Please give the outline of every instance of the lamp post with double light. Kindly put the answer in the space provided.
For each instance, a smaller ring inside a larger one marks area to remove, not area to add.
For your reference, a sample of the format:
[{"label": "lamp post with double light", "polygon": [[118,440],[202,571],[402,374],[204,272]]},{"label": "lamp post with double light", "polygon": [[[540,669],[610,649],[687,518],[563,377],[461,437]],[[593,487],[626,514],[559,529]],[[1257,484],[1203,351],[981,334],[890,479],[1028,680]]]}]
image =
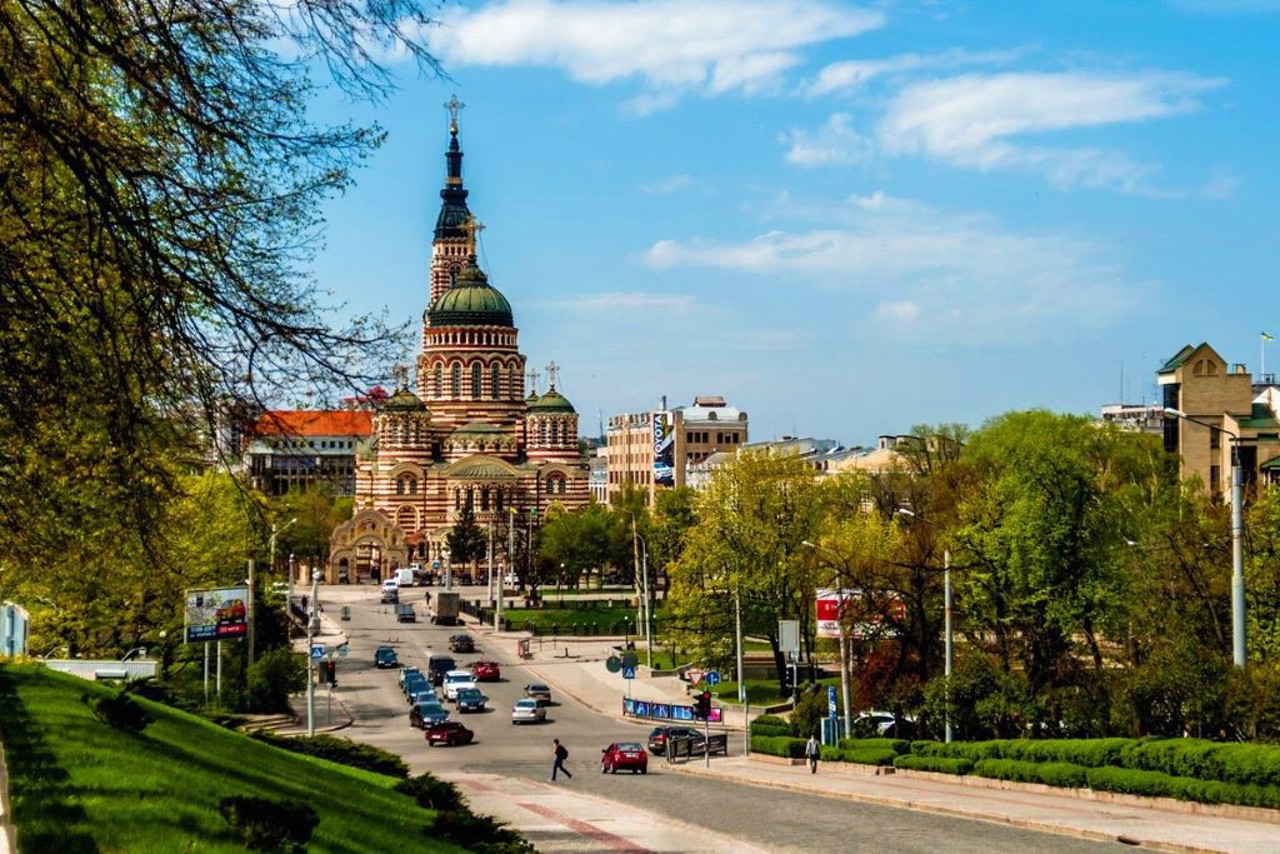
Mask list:
[{"label": "lamp post with double light", "polygon": [[834,552],[806,540],[802,541],[802,545],[820,554],[826,552],[830,557],[830,565],[835,571],[838,602],[837,620],[838,626],[841,689],[843,712],[843,737],[848,738],[852,737],[851,684],[848,626],[848,616],[846,612],[846,585],[842,562]]},{"label": "lamp post with double light", "polygon": [[1246,612],[1243,562],[1243,472],[1239,462],[1239,450],[1240,436],[1224,427],[1199,420],[1178,409],[1166,407],[1164,411],[1165,416],[1187,421],[1202,427],[1224,433],[1231,438],[1230,468],[1231,486],[1230,496],[1231,506],[1232,573],[1231,580],[1232,634],[1232,653],[1234,666],[1243,670],[1246,665],[1246,633],[1245,622]]}]

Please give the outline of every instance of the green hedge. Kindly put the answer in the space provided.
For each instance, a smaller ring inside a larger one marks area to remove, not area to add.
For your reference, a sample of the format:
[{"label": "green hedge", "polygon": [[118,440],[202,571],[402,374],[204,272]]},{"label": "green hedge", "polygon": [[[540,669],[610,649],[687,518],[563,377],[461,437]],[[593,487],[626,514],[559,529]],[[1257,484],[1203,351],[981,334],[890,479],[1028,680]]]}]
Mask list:
[{"label": "green hedge", "polygon": [[1168,797],[1186,801],[1210,804],[1225,804],[1280,809],[1280,788],[1173,776],[1154,771],[1105,767],[1088,770],[1087,781],[1090,789],[1151,797]]},{"label": "green hedge", "polygon": [[758,736],[752,735],[750,742],[751,752],[793,758],[803,758],[806,740],[785,736]]},{"label": "green hedge", "polygon": [[1245,785],[1280,786],[1280,746],[1252,744],[1219,743],[1200,739],[1168,739],[1133,741],[1123,752],[1123,766],[1137,770],[1158,771],[1170,776],[1221,781]]},{"label": "green hedge", "polygon": [[878,738],[870,738],[866,739],[841,739],[838,746],[843,750],[888,749],[899,755],[909,753],[912,747],[912,742],[904,739]]},{"label": "green hedge", "polygon": [[899,754],[891,748],[857,748],[840,751],[844,761],[849,763],[882,766],[892,766]]},{"label": "green hedge", "polygon": [[974,764],[971,760],[962,758],[952,758],[937,756],[927,756],[915,754],[898,755],[893,763],[896,768],[960,775],[965,775],[972,772]]},{"label": "green hedge", "polygon": [[1065,788],[1083,788],[1087,786],[1087,769],[1078,765],[1062,762],[1035,762],[1006,759],[986,759],[975,763],[972,773],[983,777],[1029,783],[1038,783]]},{"label": "green hedge", "polygon": [[761,715],[753,720],[750,725],[750,732],[752,736],[775,737],[785,736],[792,737],[796,735],[793,727],[789,722],[780,717],[772,715]]}]

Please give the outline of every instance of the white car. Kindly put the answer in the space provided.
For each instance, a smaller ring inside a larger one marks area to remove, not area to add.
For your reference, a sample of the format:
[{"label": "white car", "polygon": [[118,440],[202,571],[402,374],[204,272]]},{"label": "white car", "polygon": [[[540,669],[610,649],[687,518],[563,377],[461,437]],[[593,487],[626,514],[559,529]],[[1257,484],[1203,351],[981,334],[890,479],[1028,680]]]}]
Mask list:
[{"label": "white car", "polygon": [[520,699],[513,705],[511,715],[513,724],[526,723],[539,723],[545,720],[545,709],[534,699]]},{"label": "white car", "polygon": [[446,673],[442,684],[445,700],[456,701],[458,690],[462,688],[478,688],[470,670],[454,670]]}]

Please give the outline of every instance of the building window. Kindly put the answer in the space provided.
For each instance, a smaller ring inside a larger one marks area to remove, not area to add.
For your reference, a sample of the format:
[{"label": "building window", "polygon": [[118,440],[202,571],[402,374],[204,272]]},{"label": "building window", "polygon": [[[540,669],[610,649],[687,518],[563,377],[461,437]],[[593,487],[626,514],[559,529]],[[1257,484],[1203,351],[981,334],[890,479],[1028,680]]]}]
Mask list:
[{"label": "building window", "polygon": [[482,397],[482,390],[481,383],[482,371],[481,366],[478,362],[472,364],[471,373],[471,391],[473,399],[478,399]]},{"label": "building window", "polygon": [[461,398],[461,365],[456,363],[452,365],[451,374],[451,391],[452,397],[456,399]]},{"label": "building window", "polygon": [[490,503],[490,491],[488,487],[481,488],[481,511],[488,511]]},{"label": "building window", "polygon": [[1221,488],[1221,467],[1218,465],[1210,465],[1210,492],[1214,494],[1218,493]]},{"label": "building window", "polygon": [[1217,427],[1210,427],[1210,449],[1219,449],[1221,446],[1221,429]]},{"label": "building window", "polygon": [[490,371],[490,396],[492,400],[498,400],[500,397],[499,387],[500,375],[500,367],[496,364],[492,364]]},{"label": "building window", "polygon": [[443,370],[441,364],[437,364],[434,369],[434,396],[438,398],[443,395]]}]

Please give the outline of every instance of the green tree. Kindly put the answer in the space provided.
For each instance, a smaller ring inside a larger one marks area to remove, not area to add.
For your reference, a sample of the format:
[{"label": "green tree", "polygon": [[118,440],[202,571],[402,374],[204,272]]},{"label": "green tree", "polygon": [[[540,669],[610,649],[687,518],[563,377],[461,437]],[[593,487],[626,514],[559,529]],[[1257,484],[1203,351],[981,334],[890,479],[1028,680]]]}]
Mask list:
[{"label": "green tree", "polygon": [[453,526],[446,538],[451,564],[455,566],[463,566],[471,564],[485,557],[487,550],[487,534],[477,523],[471,501],[467,500],[463,504]]},{"label": "green tree", "polygon": [[574,583],[579,578],[601,568],[610,554],[609,534],[610,530],[609,512],[602,505],[592,504],[575,512],[559,515],[549,520],[542,526],[539,541],[540,555],[555,567],[565,566],[563,582]]}]

